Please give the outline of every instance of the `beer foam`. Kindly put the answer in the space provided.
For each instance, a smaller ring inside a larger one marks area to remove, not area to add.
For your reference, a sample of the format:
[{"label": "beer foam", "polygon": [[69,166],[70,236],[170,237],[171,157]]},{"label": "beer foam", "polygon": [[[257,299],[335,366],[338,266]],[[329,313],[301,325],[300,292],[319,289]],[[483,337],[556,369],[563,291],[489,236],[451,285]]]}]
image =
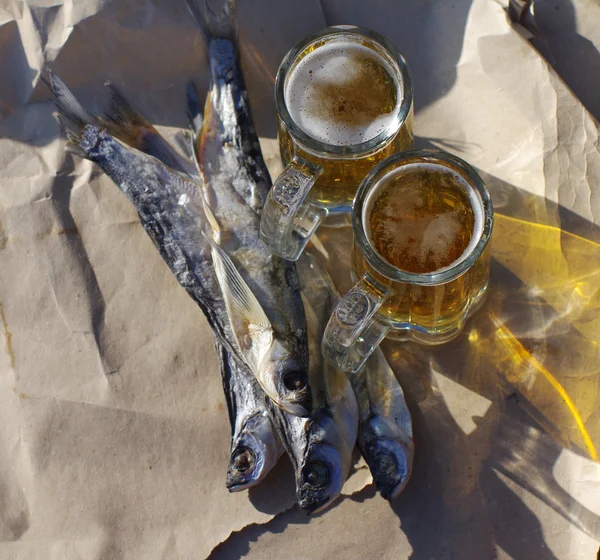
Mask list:
[{"label": "beer foam", "polygon": [[[362,215],[363,227],[370,244],[379,254],[371,237],[371,228],[369,219],[374,205],[384,190],[391,184],[401,176],[411,174],[418,171],[425,171],[441,173],[449,178],[455,186],[459,187],[467,197],[473,212],[473,230],[469,243],[463,252],[456,260],[444,266],[439,266],[427,274],[439,273],[454,267],[464,260],[471,254],[482,235],[484,218],[483,203],[479,194],[467,180],[455,171],[445,166],[433,163],[412,163],[396,169],[383,177],[373,186],[364,203]],[[407,252],[409,258],[413,258],[418,262],[423,262],[427,258],[439,265],[443,263],[450,243],[459,233],[460,226],[453,213],[445,213],[437,216],[429,222],[426,228],[422,233],[422,243],[418,246],[413,245]],[[393,208],[387,208],[383,210],[384,216],[391,219],[386,225],[384,235],[391,240],[400,238],[408,241],[410,247],[410,237],[416,232],[411,231],[411,224],[394,221]],[[419,206],[422,202],[416,192],[412,196],[405,199],[407,209]]]},{"label": "beer foam", "polygon": [[370,140],[386,129],[393,123],[402,99],[401,87],[398,81],[398,73],[384,58],[368,47],[347,39],[328,43],[317,48],[302,58],[289,75],[286,81],[284,94],[286,105],[294,122],[308,135],[321,142],[339,146],[359,144]]}]

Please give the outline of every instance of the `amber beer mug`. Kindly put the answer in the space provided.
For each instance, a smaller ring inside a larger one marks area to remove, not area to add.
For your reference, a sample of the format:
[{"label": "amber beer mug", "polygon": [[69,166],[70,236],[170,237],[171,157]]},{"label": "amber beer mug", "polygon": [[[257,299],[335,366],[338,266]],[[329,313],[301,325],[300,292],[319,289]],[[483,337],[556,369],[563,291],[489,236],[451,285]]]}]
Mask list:
[{"label": "amber beer mug", "polygon": [[375,165],[393,153],[413,147],[412,123],[413,101],[412,79],[405,61],[388,40],[374,31],[351,26],[339,26],[323,30],[304,39],[287,54],[278,70],[275,86],[279,146],[285,169],[275,182],[267,197],[261,220],[261,237],[274,253],[289,260],[296,260],[323,219],[329,215],[350,212],[354,196],[360,182]]},{"label": "amber beer mug", "polygon": [[490,240],[493,224],[493,207],[484,183],[474,169],[459,158],[443,152],[429,151],[412,151],[392,156],[373,169],[360,185],[355,199],[352,217],[354,236],[352,270],[357,283],[343,298],[332,313],[324,334],[322,345],[323,354],[331,362],[345,371],[356,372],[385,336],[399,340],[410,340],[429,345],[447,342],[459,334],[466,320],[482,303],[488,283],[490,260]]}]

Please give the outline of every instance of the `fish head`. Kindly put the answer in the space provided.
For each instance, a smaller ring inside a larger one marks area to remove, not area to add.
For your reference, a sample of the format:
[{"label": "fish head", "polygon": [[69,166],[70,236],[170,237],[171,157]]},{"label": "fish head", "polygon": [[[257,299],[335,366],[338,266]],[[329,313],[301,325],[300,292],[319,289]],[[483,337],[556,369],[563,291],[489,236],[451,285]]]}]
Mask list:
[{"label": "fish head", "polygon": [[281,453],[281,449],[275,432],[270,420],[266,414],[260,413],[248,419],[243,428],[234,440],[229,462],[226,479],[226,485],[230,492],[240,491],[251,487],[259,483],[267,474],[276,463]]},{"label": "fish head", "polygon": [[336,424],[330,415],[317,413],[315,421],[310,424],[308,437],[309,443],[302,464],[297,476],[297,496],[300,507],[309,514],[317,513],[332,503],[339,496],[350,467],[350,459],[344,455]]},{"label": "fish head", "polygon": [[400,431],[397,426],[390,430],[389,421],[379,416],[371,418],[365,429],[364,441],[366,442],[363,452],[373,477],[376,486],[383,498],[391,500],[399,495],[405,487],[411,475],[414,452],[414,445],[411,438]]},{"label": "fish head", "polygon": [[332,446],[324,445],[315,446],[303,464],[298,475],[297,488],[297,496],[300,507],[308,514],[316,514],[332,503],[340,493],[344,482],[342,463],[339,452]]},{"label": "fish head", "polygon": [[250,487],[257,483],[263,470],[264,462],[260,447],[257,448],[253,441],[249,446],[238,443],[233,450],[231,454],[226,477],[226,486],[230,492],[240,491]]},{"label": "fish head", "polygon": [[275,338],[261,362],[262,376],[272,383],[274,392],[277,396],[276,404],[289,413],[295,416],[306,417],[310,414],[312,407],[312,395],[309,383],[308,362],[292,351],[289,345]]}]

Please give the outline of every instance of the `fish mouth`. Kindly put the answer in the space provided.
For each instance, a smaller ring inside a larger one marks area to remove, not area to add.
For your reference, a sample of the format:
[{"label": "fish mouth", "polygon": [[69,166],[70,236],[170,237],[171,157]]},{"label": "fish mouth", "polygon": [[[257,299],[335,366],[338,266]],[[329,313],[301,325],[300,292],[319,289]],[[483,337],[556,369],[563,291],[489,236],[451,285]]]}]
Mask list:
[{"label": "fish mouth", "polygon": [[302,510],[308,515],[313,515],[322,511],[330,502],[330,498],[331,497],[327,496],[322,499],[318,501],[299,501],[299,504]]},{"label": "fish mouth", "polygon": [[251,487],[258,483],[260,479],[260,473],[262,469],[262,464],[254,450],[246,446],[239,446],[231,453],[226,478],[226,487],[231,492],[237,492]]},{"label": "fish mouth", "polygon": [[409,479],[410,478],[406,477],[400,480],[397,484],[390,487],[383,488],[383,487],[379,488],[380,494],[385,500],[391,501],[397,497],[403,491],[407,484]]},{"label": "fish mouth", "polygon": [[380,449],[372,456],[368,462],[371,471],[377,488],[383,498],[387,500],[392,500],[400,494],[408,482],[410,475],[406,462],[403,448],[398,444],[398,449]]},{"label": "fish mouth", "polygon": [[394,482],[390,480],[382,480],[375,479],[375,483],[378,490],[381,496],[386,500],[391,501],[397,497],[402,491],[405,487],[408,482],[408,477],[398,477],[398,479]]}]

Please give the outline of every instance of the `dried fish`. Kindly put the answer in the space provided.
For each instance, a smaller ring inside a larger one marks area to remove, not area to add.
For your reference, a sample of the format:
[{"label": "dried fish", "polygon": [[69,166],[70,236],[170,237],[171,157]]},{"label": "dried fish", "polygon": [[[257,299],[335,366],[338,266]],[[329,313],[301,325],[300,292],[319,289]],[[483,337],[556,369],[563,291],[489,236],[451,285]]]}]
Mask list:
[{"label": "dried fish", "polygon": [[[232,428],[232,445],[226,485],[232,490],[240,490],[258,483],[274,465],[281,453],[277,435],[267,413],[268,407],[265,396],[248,367],[238,355],[237,344],[230,328],[219,285],[213,269],[210,248],[204,238],[203,214],[190,206],[182,206],[179,202],[182,196],[197,199],[197,186],[185,177],[168,168],[155,158],[125,147],[100,126],[102,121],[85,111],[57,76],[49,72],[49,86],[54,94],[60,117],[67,131],[71,149],[80,155],[97,163],[136,207],[141,223],[175,276],[204,312],[214,331]],[[164,150],[158,154],[162,157]]]},{"label": "dried fish", "polygon": [[203,124],[197,139],[197,156],[201,172],[203,203],[211,230],[209,237],[214,265],[232,329],[243,357],[267,394],[282,408],[293,415],[308,416],[312,399],[309,385],[306,323],[295,266],[272,254],[260,238],[260,214],[271,183],[252,121],[246,88],[239,64],[233,19],[234,1],[225,1],[223,11],[214,13],[204,1],[185,0],[207,43],[212,82],[205,104]]},{"label": "dried fish", "polygon": [[230,458],[227,472],[226,485],[231,492],[247,489],[258,484],[276,464],[284,450],[270,417],[268,399],[245,364],[240,362],[217,341],[217,348],[232,431],[232,440]]},{"label": "dried fish", "polygon": [[[405,487],[411,475],[414,453],[414,448],[411,417],[401,388],[381,349],[377,349],[358,373],[348,375],[358,402],[359,420],[357,443],[369,467],[380,494],[385,498],[390,500],[397,496]],[[312,295],[315,300],[312,307],[319,306],[324,310],[326,317],[322,320],[326,323],[333,308],[339,297],[331,278],[315,260],[312,264],[313,274],[302,274],[303,293]],[[325,292],[328,296],[318,295]]]},{"label": "dried fish", "polygon": [[359,403],[360,415],[358,446],[369,467],[378,490],[384,498],[390,500],[398,496],[405,487],[411,475],[414,455],[414,447],[411,415],[406,403],[402,389],[398,382],[381,349],[377,349],[368,360],[358,373],[349,376]]},{"label": "dried fish", "polygon": [[320,511],[331,504],[339,495],[351,468],[352,452],[356,442],[358,422],[358,407],[350,384],[344,372],[335,368],[323,359],[320,352],[320,341],[333,305],[330,292],[321,286],[315,287],[310,279],[316,274],[315,263],[309,255],[303,255],[298,263],[308,325],[310,358],[310,380],[313,393],[313,411],[309,419],[291,417],[285,414],[274,417],[278,429],[295,469],[298,502],[304,511],[311,514]]}]

